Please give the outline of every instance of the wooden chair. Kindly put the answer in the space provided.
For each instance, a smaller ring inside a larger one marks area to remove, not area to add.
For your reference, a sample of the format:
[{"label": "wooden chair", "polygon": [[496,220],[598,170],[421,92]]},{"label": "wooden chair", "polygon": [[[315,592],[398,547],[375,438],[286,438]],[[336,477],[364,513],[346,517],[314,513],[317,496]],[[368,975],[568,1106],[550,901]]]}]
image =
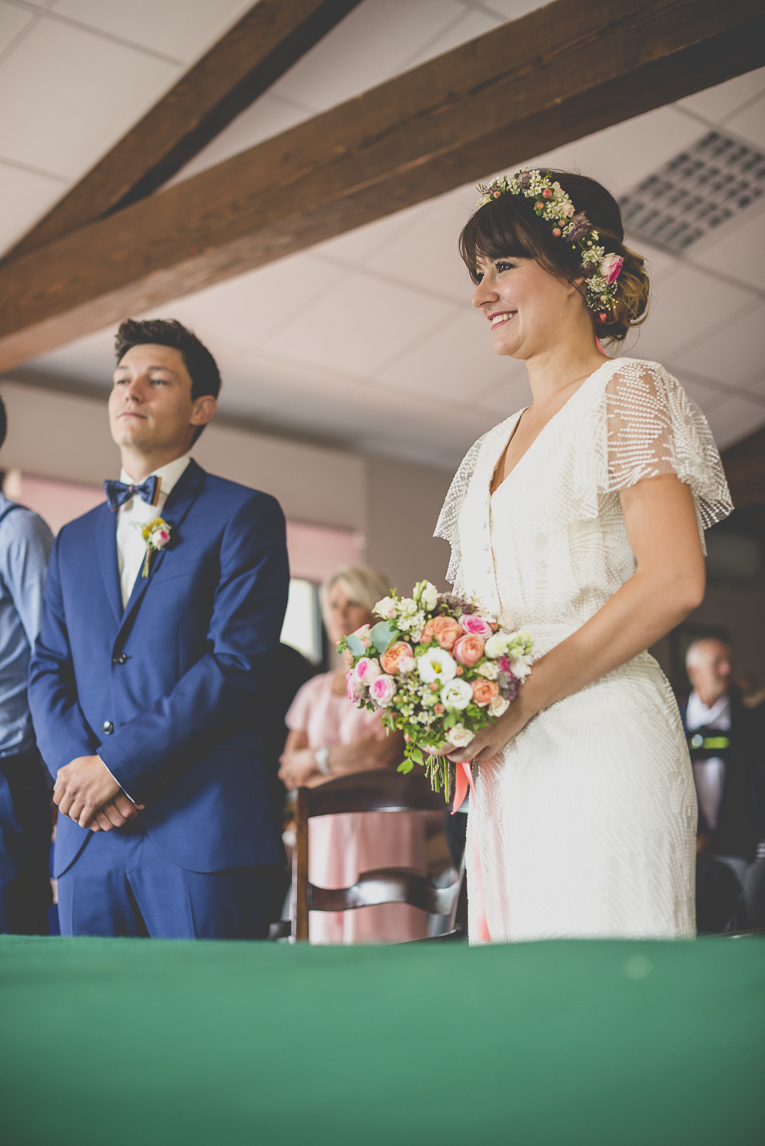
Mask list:
[{"label": "wooden chair", "polygon": [[424,773],[413,772],[406,775],[384,769],[340,777],[314,788],[301,788],[298,792],[296,818],[296,842],[293,856],[292,919],[291,934],[295,942],[307,942],[309,937],[309,911],[345,911],[364,906],[392,903],[409,904],[429,913],[448,917],[449,927],[445,934],[433,937],[438,940],[460,938],[466,934],[466,900],[464,890],[464,866],[460,878],[447,888],[438,888],[431,878],[414,869],[399,867],[384,868],[362,873],[352,887],[337,889],[319,888],[308,880],[309,842],[308,823],[311,817],[352,812],[445,811],[443,793],[434,793]]}]

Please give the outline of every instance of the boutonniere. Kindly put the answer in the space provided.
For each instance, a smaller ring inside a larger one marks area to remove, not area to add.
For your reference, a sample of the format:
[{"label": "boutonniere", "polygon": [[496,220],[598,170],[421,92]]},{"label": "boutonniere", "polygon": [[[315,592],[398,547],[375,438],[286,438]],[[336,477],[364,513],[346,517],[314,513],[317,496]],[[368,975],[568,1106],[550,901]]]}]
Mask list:
[{"label": "boutonniere", "polygon": [[142,577],[148,577],[153,553],[162,549],[168,544],[172,526],[159,516],[144,526],[139,527],[143,538],[147,546],[146,554],[142,570]]}]

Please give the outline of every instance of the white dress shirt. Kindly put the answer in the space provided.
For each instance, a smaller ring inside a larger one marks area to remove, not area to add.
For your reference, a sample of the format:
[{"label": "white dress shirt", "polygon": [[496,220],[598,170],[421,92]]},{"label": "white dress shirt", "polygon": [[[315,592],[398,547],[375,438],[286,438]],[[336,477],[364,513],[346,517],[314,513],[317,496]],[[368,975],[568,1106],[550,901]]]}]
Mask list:
[{"label": "white dress shirt", "polygon": [[[721,758],[711,757],[705,760],[694,761],[693,767],[699,805],[708,824],[713,830],[717,827],[725,777],[725,763]],[[731,726],[731,708],[729,694],[723,694],[713,706],[707,707],[694,689],[689,698],[686,711],[686,722],[689,733],[700,727],[709,727],[723,731],[729,731]]]},{"label": "white dress shirt", "polygon": [[[163,507],[170,493],[190,462],[190,455],[186,454],[152,472],[160,479],[159,495],[156,506],[149,505],[136,495],[122,505],[117,512],[116,539],[123,610],[129,599],[135,582],[140,573],[146,554],[147,547],[141,533],[141,528],[157,517],[161,517]],[[122,468],[119,479],[127,485],[140,484]]]}]

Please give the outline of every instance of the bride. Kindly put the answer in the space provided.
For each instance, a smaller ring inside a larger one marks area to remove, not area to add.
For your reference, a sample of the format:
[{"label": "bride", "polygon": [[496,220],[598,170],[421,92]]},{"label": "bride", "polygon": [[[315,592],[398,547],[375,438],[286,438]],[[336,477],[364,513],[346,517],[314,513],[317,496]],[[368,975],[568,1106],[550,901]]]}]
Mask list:
[{"label": "bride", "polygon": [[646,313],[649,285],[642,258],[624,246],[620,207],[600,184],[579,174],[524,172],[480,189],[480,205],[462,232],[459,248],[476,286],[472,301],[490,324],[494,352],[525,361],[534,401],[486,434],[467,454],[454,480],[435,532],[453,547],[448,579],[494,614],[510,612],[514,626],[532,630],[537,659],[514,704],[466,748],[449,751],[451,761],[477,761],[467,843],[471,939],[500,941],[563,937],[678,937],[694,935],[694,859],[697,810],[691,767],[675,698],[657,664],[646,650],[702,602],[705,584],[703,533],[733,509],[719,458],[705,418],[673,377],[655,362],[605,357],[600,340],[618,344]]}]

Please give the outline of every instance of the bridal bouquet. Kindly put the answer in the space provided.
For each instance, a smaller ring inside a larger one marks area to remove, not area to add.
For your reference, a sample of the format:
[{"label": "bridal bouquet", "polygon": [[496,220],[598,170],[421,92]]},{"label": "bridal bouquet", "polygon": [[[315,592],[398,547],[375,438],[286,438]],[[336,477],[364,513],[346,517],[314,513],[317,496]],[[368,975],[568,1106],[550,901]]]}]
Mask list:
[{"label": "bridal bouquet", "polygon": [[471,602],[452,594],[440,594],[429,581],[417,583],[411,597],[388,596],[376,604],[374,612],[383,619],[373,626],[365,625],[339,642],[338,651],[345,654],[349,667],[346,678],[349,698],[359,706],[381,711],[385,726],[404,732],[405,758],[398,771],[409,772],[415,763],[425,767],[436,792],[443,782],[447,801],[449,794],[450,763],[445,756],[435,756],[432,750],[448,743],[455,747],[468,747],[479,730],[501,716],[507,709],[530,670],[533,642],[528,630],[513,631],[510,617],[491,618]]}]

